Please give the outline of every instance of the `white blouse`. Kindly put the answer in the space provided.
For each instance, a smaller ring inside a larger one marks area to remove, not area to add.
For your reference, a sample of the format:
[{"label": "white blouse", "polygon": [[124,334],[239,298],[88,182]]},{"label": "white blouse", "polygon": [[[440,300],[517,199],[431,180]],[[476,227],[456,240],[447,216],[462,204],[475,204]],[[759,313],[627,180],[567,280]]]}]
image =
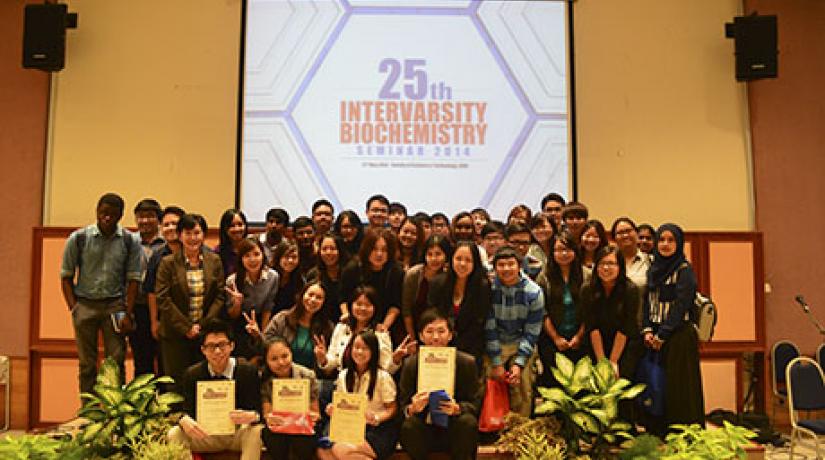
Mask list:
[{"label": "white blouse", "polygon": [[[396,386],[390,374],[380,368],[377,372],[377,382],[374,389],[373,397],[369,400],[367,409],[372,412],[378,412],[385,410],[385,404],[389,404],[396,401]],[[370,376],[370,372],[365,372],[360,378],[356,378],[353,393],[367,394],[369,388]],[[336,382],[336,391],[347,392],[346,381],[346,377],[348,370],[345,369],[340,373]]]},{"label": "white blouse", "polygon": [[[341,370],[343,365],[343,354],[352,337],[352,331],[349,325],[345,323],[338,323],[335,327],[328,348],[326,365],[321,367],[322,370],[327,371],[334,369]],[[388,332],[376,332],[375,334],[378,339],[379,345],[379,367],[393,375],[399,369],[400,365],[393,362],[392,356],[393,352],[391,339]]]}]

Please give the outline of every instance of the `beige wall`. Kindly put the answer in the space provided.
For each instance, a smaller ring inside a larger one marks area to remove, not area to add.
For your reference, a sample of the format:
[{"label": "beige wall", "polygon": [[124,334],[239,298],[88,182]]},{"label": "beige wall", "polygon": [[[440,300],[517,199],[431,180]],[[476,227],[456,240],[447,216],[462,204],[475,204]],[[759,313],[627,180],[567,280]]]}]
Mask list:
[{"label": "beige wall", "polygon": [[691,230],[752,230],[752,197],[746,147],[747,111],[744,89],[733,77],[733,42],[724,37],[724,23],[740,12],[739,0],[626,0],[620,1],[578,0],[574,8],[576,99],[578,142],[578,197],[591,208],[591,214],[607,222],[622,214],[656,225],[668,221],[676,222]]},{"label": "beige wall", "polygon": [[[94,200],[106,190],[121,191],[129,206],[147,194],[165,203],[174,202],[205,214],[209,222],[216,223],[221,211],[233,203],[240,24],[240,1],[146,1],[142,2],[74,0],[70,7],[80,13],[80,28],[70,32],[67,67],[56,80],[51,174],[47,179],[46,224],[79,225],[91,220]],[[579,145],[579,198],[592,208],[592,214],[607,221],[624,213],[655,224],[672,219],[693,230],[742,230],[751,228],[750,194],[744,124],[745,101],[739,85],[732,80],[732,43],[724,38],[722,24],[738,13],[738,0],[632,0],[617,2],[580,0],[575,3],[577,118]]]},{"label": "beige wall", "polygon": [[[74,0],[68,2],[71,10],[79,13],[79,28],[68,32],[67,68],[56,75],[53,90],[53,121],[45,216],[47,225],[79,225],[91,222],[97,197],[108,191],[117,191],[125,198],[129,209],[144,196],[152,196],[166,204],[174,203],[204,214],[211,226],[216,224],[221,212],[234,203],[234,183],[241,13],[241,0],[145,0],[137,2],[124,0]],[[131,225],[133,219],[129,211],[123,222]]]}]

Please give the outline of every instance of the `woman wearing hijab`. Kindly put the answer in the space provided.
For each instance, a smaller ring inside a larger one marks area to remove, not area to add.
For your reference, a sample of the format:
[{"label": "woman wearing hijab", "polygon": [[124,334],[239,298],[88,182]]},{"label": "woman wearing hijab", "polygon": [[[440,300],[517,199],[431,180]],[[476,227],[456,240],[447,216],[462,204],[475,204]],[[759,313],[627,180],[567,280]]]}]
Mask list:
[{"label": "woman wearing hijab", "polygon": [[697,285],[695,273],[684,255],[684,237],[681,228],[674,224],[664,224],[657,229],[653,261],[648,273],[647,294],[644,304],[642,334],[646,348],[659,352],[665,375],[664,415],[660,417],[649,416],[646,425],[651,432],[663,435],[671,424],[704,424],[704,408],[697,335],[691,321],[691,314]]}]

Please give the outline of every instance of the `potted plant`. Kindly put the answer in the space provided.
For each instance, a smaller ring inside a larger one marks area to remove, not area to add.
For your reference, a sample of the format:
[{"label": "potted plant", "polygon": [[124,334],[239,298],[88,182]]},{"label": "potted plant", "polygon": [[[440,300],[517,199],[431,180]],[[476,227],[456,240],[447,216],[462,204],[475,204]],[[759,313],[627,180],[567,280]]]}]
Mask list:
[{"label": "potted plant", "polygon": [[80,394],[84,403],[77,415],[90,421],[82,427],[76,438],[80,444],[88,448],[90,452],[107,458],[119,456],[131,456],[133,447],[144,437],[165,433],[171,425],[169,418],[170,406],[183,400],[181,396],[174,393],[157,394],[158,383],[174,383],[171,377],[156,377],[150,374],[141,375],[125,385],[120,383],[120,368],[113,359],[107,358],[101,366],[93,392]]},{"label": "potted plant", "polygon": [[589,357],[584,357],[575,364],[562,354],[558,352],[555,357],[556,366],[550,370],[559,383],[560,387],[538,389],[543,401],[536,408],[536,414],[551,414],[560,421],[560,436],[565,439],[569,454],[587,454],[595,458],[603,458],[614,456],[615,447],[625,440],[632,439],[631,424],[618,418],[618,404],[620,400],[635,398],[644,388],[643,384],[632,385],[627,379],[617,377],[609,361],[604,358],[594,365]]}]

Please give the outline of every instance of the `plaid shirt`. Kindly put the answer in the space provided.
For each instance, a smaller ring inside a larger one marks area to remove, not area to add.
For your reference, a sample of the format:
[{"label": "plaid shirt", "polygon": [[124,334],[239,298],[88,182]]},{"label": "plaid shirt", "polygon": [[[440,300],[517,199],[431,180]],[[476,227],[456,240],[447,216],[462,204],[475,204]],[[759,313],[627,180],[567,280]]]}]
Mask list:
[{"label": "plaid shirt", "polygon": [[190,296],[189,309],[189,319],[194,323],[199,322],[203,315],[203,311],[205,287],[204,282],[203,258],[200,254],[198,266],[192,267],[187,259],[186,264],[186,277]]}]

